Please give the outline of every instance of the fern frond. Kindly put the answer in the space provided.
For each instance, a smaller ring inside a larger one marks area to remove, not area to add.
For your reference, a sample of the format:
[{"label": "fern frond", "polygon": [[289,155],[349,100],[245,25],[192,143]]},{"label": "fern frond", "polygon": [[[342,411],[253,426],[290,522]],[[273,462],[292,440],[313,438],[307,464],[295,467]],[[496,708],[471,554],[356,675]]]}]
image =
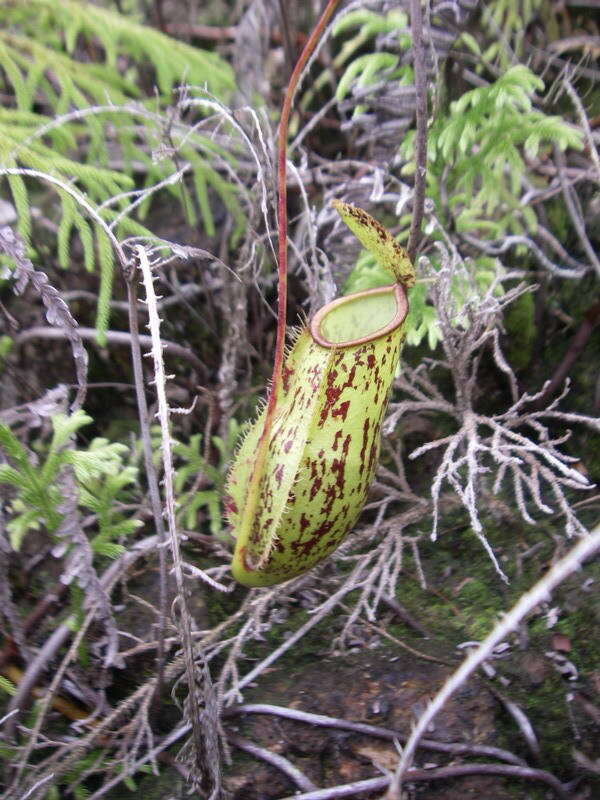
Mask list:
[{"label": "fern frond", "polygon": [[491,2],[486,3],[484,7],[485,12],[496,31],[501,30],[508,36],[515,33],[523,32],[532,19],[536,11],[542,7],[544,0],[491,0]]},{"label": "fern frond", "polygon": [[92,423],[93,419],[84,410],[79,409],[71,415],[61,414],[55,416],[52,420],[54,432],[50,448],[52,452],[58,450],[66,445],[74,434],[81,428]]},{"label": "fern frond", "polygon": [[[235,219],[234,237],[245,227],[246,219],[234,185],[219,173],[235,169],[235,155],[208,135],[185,123],[175,113],[169,116],[169,152],[165,148],[166,106],[171,103],[173,88],[185,82],[199,86],[223,103],[234,89],[233,69],[217,55],[183,44],[116,12],[75,0],[32,0],[26,4],[0,0],[0,11],[6,24],[0,32],[0,77],[14,94],[15,109],[0,109],[0,182],[3,170],[32,169],[56,179],[58,185],[75,186],[86,202],[82,204],[73,194],[59,189],[58,260],[65,267],[69,265],[70,247],[74,232],[81,239],[85,269],[100,268],[100,295],[97,319],[101,338],[107,324],[113,276],[113,257],[106,232],[88,217],[96,214],[122,234],[152,237],[149,231],[132,217],[133,211],[142,219],[154,197],[157,184],[171,192],[190,217],[195,213],[186,184],[169,184],[171,175],[181,181],[181,162],[190,175],[204,227],[211,236],[216,232],[210,197],[215,191]],[[30,192],[31,177],[11,173],[5,177],[18,215],[18,229],[27,244],[31,240]],[[148,85],[148,71],[153,69],[159,92],[144,100],[138,85]],[[134,195],[134,170],[141,166],[147,191]],[[81,63],[75,56],[86,44],[87,60]],[[110,159],[124,162],[122,170],[110,169]],[[167,156],[159,160],[154,157],[162,148]],[[89,62],[90,52],[97,62]]]},{"label": "fern frond", "polygon": [[98,261],[100,268],[100,284],[96,320],[96,327],[98,331],[98,340],[101,345],[106,343],[105,335],[108,325],[110,313],[110,301],[112,296],[112,292],[114,261],[114,252],[110,241],[105,232],[97,223],[94,227],[97,249]]},{"label": "fern frond", "polygon": [[520,233],[532,223],[532,213],[524,214],[519,201],[523,178],[527,168],[522,153],[536,154],[541,147],[557,146],[562,149],[569,147],[580,149],[583,141],[581,132],[559,117],[547,115],[533,108],[535,93],[543,90],[544,84],[527,66],[520,64],[509,68],[495,83],[469,91],[451,106],[449,119],[437,120],[432,129],[430,140],[431,165],[429,181],[431,188],[444,171],[450,169],[446,183],[451,189],[449,205],[454,210],[468,203],[469,208],[459,211],[458,224],[461,230],[477,228],[476,219],[481,219],[481,232],[492,232],[495,238],[509,231]]},{"label": "fern frond", "polygon": [[26,451],[23,446],[9,428],[0,422],[0,446],[5,452],[7,457],[15,463],[19,469],[31,475],[30,471],[30,466]]},{"label": "fern frond", "polygon": [[98,6],[73,0],[29,0],[27,4],[14,3],[9,0],[0,0],[0,7],[6,20],[36,39],[40,39],[40,28],[56,33],[64,31],[64,46],[58,35],[51,43],[57,50],[65,46],[68,54],[73,55],[79,37],[91,42],[95,40],[101,44],[104,52],[104,66],[109,68],[106,72],[112,76],[111,84],[119,83],[135,93],[134,85],[123,79],[117,81],[117,58],[123,56],[143,64],[149,64],[155,69],[159,91],[167,97],[175,85],[184,81],[198,85],[205,85],[210,93],[225,100],[235,88],[232,68],[217,55],[171,39],[155,29],[137,23],[130,18]]},{"label": "fern frond", "polygon": [[129,452],[127,446],[100,438],[94,439],[86,449],[77,449],[71,440],[78,430],[93,420],[80,410],[70,415],[60,414],[52,418],[53,432],[51,441],[44,446],[45,458],[39,466],[31,460],[23,446],[6,425],[0,425],[0,446],[11,464],[0,464],[0,482],[12,486],[15,491],[9,510],[10,516],[7,527],[13,548],[18,549],[28,531],[45,525],[50,533],[60,536],[60,528],[66,523],[64,473],[66,467],[70,468],[74,482],[74,511],[78,505],[92,510],[98,518],[98,533],[92,540],[92,551],[112,557],[119,554],[121,545],[114,541],[134,532],[142,523],[138,520],[125,518],[119,509],[119,504],[130,495],[137,482],[137,467],[124,464],[125,455]]},{"label": "fern frond", "polygon": [[356,82],[357,86],[362,87],[375,83],[379,73],[393,70],[397,65],[399,61],[399,57],[393,54],[384,52],[366,54],[357,58],[349,64],[339,81],[336,91],[336,100],[342,100],[348,94],[351,88],[352,84]]},{"label": "fern frond", "polygon": [[[2,65],[15,92],[19,110],[30,110],[35,100],[39,101],[36,90],[41,90],[55,114],[65,113],[71,105],[81,109],[93,103],[105,103],[109,100],[116,104],[122,104],[130,98],[141,96],[136,85],[105,65],[85,63],[74,60],[66,54],[57,51],[30,36],[0,30],[0,53],[4,50],[5,60],[10,59],[11,73],[7,71],[4,62]],[[47,73],[52,74],[54,81],[51,85],[46,77]],[[17,86],[21,86],[21,91],[17,96]],[[29,76],[28,81],[24,80],[23,75]]]}]

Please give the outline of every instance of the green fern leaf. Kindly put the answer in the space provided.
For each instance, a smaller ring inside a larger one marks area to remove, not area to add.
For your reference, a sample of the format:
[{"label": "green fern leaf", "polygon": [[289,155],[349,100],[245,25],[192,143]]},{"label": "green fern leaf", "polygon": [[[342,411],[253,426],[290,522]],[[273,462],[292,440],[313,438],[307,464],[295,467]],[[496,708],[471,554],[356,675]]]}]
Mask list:
[{"label": "green fern leaf", "polygon": [[5,464],[0,464],[0,482],[14,486],[22,486],[23,484],[19,471]]},{"label": "green fern leaf", "polygon": [[50,452],[56,452],[66,445],[74,434],[81,428],[93,422],[93,418],[80,409],[70,415],[62,414],[55,415],[52,419],[53,431],[53,435],[50,448]]},{"label": "green fern leaf", "polygon": [[204,168],[198,163],[200,159],[194,159],[192,163],[194,167],[194,185],[196,198],[203,221],[203,225],[207,235],[211,237],[215,235],[215,229],[214,220],[208,197],[207,184],[205,172]]},{"label": "green fern leaf", "polygon": [[336,99],[339,101],[344,99],[350,91],[352,85],[357,77],[359,86],[364,86],[374,82],[375,75],[383,71],[390,70],[396,67],[400,58],[394,54],[382,52],[378,53],[366,54],[358,58],[351,62],[340,79],[336,91]]},{"label": "green fern leaf", "polygon": [[8,48],[0,42],[0,65],[4,70],[9,81],[12,85],[17,103],[18,109],[29,109],[32,100],[32,96],[19,68]]},{"label": "green fern leaf", "polygon": [[91,545],[94,552],[101,555],[114,559],[118,558],[125,553],[126,549],[124,546],[113,542],[96,542],[92,539]]},{"label": "green fern leaf", "polygon": [[77,215],[75,202],[71,196],[61,191],[60,194],[62,206],[62,214],[57,234],[57,241],[58,263],[64,268],[69,267],[70,241],[71,231],[75,223],[75,219]]},{"label": "green fern leaf", "polygon": [[95,259],[93,233],[87,221],[79,214],[75,214],[74,220],[74,224],[78,231],[83,248],[84,256],[84,265],[87,271],[89,272],[93,271]]},{"label": "green fern leaf", "polygon": [[10,681],[4,677],[0,675],[0,689],[10,696],[14,696],[16,693],[16,688],[14,684]]},{"label": "green fern leaf", "polygon": [[9,428],[0,422],[0,446],[5,452],[8,458],[15,462],[21,470],[30,470],[29,460],[26,452],[23,446]]},{"label": "green fern leaf", "polygon": [[114,263],[114,256],[111,243],[103,229],[97,223],[94,227],[96,239],[98,258],[100,269],[100,282],[96,320],[97,336],[99,344],[105,345],[106,341],[105,334],[108,328],[110,313],[110,302],[112,295],[112,290]]}]

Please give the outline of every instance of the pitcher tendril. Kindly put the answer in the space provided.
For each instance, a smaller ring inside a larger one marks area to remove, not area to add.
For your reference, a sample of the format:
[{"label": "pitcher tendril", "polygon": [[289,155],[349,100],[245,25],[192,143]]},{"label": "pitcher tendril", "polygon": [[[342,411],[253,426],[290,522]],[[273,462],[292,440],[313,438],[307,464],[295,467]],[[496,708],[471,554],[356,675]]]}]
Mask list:
[{"label": "pitcher tendril", "polygon": [[408,306],[405,289],[416,282],[411,260],[389,232],[363,210],[337,200],[333,204],[349,228],[390,274],[390,285],[342,297],[324,306],[298,335],[284,362],[287,286],[286,141],[293,94],[302,73],[339,0],[330,0],[294,69],[283,104],[278,143],[279,284],[277,338],[272,381],[266,405],[240,447],[228,478],[225,506],[237,542],[231,567],[235,579],[247,586],[274,585],[306,571],[328,556],[351,530],[363,508],[378,463],[382,423],[403,340]]}]

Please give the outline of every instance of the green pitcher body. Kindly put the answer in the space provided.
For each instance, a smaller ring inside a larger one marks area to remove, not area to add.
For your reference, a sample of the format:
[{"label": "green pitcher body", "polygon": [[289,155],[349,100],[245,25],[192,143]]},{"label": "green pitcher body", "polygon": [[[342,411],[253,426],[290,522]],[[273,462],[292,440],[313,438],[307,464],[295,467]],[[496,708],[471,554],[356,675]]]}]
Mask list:
[{"label": "green pitcher body", "polygon": [[398,283],[340,298],[325,306],[298,335],[285,363],[275,417],[270,428],[265,456],[260,465],[261,474],[252,480],[266,412],[259,416],[241,446],[229,476],[226,499],[227,512],[237,539],[231,571],[238,582],[248,586],[268,586],[304,573],[331,553],[353,527],[364,505],[378,462],[382,423],[404,336],[408,306],[404,287]]}]

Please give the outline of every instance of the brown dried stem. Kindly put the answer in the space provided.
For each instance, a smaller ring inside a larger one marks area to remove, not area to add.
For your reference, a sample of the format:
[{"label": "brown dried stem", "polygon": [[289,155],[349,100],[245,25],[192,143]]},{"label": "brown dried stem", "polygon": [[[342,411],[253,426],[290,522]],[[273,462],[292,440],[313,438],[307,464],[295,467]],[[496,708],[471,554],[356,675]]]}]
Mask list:
[{"label": "brown dried stem", "polygon": [[145,395],[141,348],[137,309],[137,276],[130,274],[127,281],[128,315],[131,338],[130,343],[137,407],[145,469],[152,512],[159,544],[159,603],[160,615],[157,638],[158,639],[156,663],[157,667],[156,698],[157,703],[162,691],[164,672],[164,643],[167,609],[167,570],[165,546],[166,542],[166,535],[162,512],[162,507],[156,469],[154,465],[148,408]]},{"label": "brown dried stem", "polygon": [[[407,782],[423,782],[449,779],[478,774],[483,775],[492,775],[543,782],[553,790],[556,796],[562,800],[572,800],[572,792],[553,775],[545,771],[525,766],[486,764],[470,764],[444,767],[433,769],[412,769],[407,775]],[[359,794],[385,789],[389,782],[389,777],[379,777],[356,782],[284,798],[284,800],[334,800]]]},{"label": "brown dried stem", "polygon": [[426,180],[427,142],[427,98],[426,73],[423,40],[423,26],[421,0],[411,0],[410,7],[413,58],[416,98],[416,133],[415,156],[415,173],[412,217],[407,250],[409,258],[414,263],[420,239],[424,207]]},{"label": "brown dried stem", "polygon": [[236,734],[228,733],[227,738],[230,743],[242,750],[270,764],[280,770],[304,792],[311,792],[316,790],[317,788],[298,768],[287,759],[281,755],[270,750],[259,746],[247,739]]},{"label": "brown dried stem", "polygon": [[[287,145],[289,122],[294,95],[303,71],[320,39],[340,0],[328,0],[327,6],[308,39],[292,73],[285,95],[280,119],[277,146],[278,158],[278,317],[276,346],[271,389],[269,395],[267,409],[267,419],[271,419],[280,387],[285,345],[286,325],[287,287]],[[268,431],[269,424],[265,423],[265,431]]]},{"label": "brown dried stem", "polygon": [[[354,733],[372,736],[390,741],[396,740],[401,743],[405,742],[407,737],[395,730],[360,722],[356,722],[343,719],[270,704],[258,703],[248,703],[233,707],[224,711],[224,717],[236,716],[242,714],[262,714],[271,715],[306,723],[306,724],[348,731]],[[492,746],[442,742],[429,739],[420,739],[419,747],[436,752],[446,753],[454,756],[463,755],[470,755],[478,757],[496,758],[511,764],[524,766],[525,762],[521,758],[506,750]]]}]

